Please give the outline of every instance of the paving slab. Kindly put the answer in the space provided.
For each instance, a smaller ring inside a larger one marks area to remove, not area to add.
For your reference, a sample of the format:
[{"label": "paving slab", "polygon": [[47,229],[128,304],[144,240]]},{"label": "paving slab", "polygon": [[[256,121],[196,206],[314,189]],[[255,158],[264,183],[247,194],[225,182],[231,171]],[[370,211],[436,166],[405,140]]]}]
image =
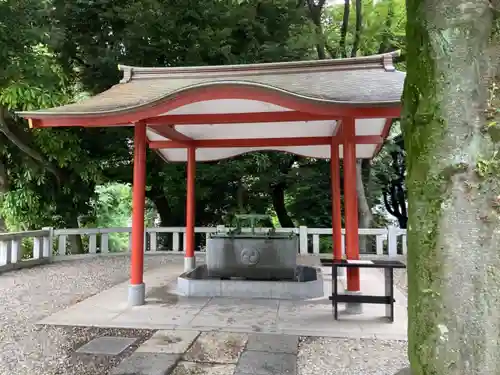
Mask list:
[{"label": "paving slab", "polygon": [[307,301],[280,301],[277,317],[277,324],[280,332],[284,333],[299,332],[304,336],[313,335],[329,335],[327,336],[337,335],[341,337],[345,335],[357,337],[362,334],[362,328],[359,321],[340,320],[335,321],[333,315],[333,309],[330,301],[325,301],[324,303]]},{"label": "paving slab", "polygon": [[203,332],[195,341],[184,356],[184,360],[192,362],[230,364],[237,363],[240,355],[244,349],[248,339],[246,334],[223,332]]},{"label": "paving slab", "polygon": [[252,351],[258,351],[274,353],[282,353],[297,354],[298,350],[298,335],[270,334],[250,334],[246,348],[246,349]]},{"label": "paving slab", "polygon": [[109,355],[118,355],[126,349],[138,339],[136,338],[116,337],[112,336],[104,336],[93,339],[75,351],[78,353],[90,354]]},{"label": "paving slab", "polygon": [[209,303],[205,306],[201,310],[191,322],[190,325],[193,329],[199,326],[206,326],[230,328],[243,328],[252,331],[259,331],[267,327],[275,327],[276,323],[276,315],[279,301],[270,299],[251,299],[229,298],[220,297],[218,298],[212,298]]},{"label": "paving slab", "polygon": [[232,364],[211,364],[201,363],[189,362],[181,361],[176,367],[170,375],[233,375],[236,365]]},{"label": "paving slab", "polygon": [[[192,302],[188,301],[169,305],[147,304],[146,305],[129,308],[125,311],[111,320],[114,325],[125,324],[139,324],[143,323],[149,326],[156,325],[170,326],[174,327],[186,325],[193,320],[204,306],[205,305],[198,300]],[[209,300],[207,299],[205,303]]]},{"label": "paving slab", "polygon": [[236,368],[234,375],[296,375],[296,365],[297,359],[296,355],[284,353],[272,353],[252,351],[245,351],[241,356],[240,360]]},{"label": "paving slab", "polygon": [[127,358],[111,371],[110,375],[165,375],[170,373],[180,358],[180,355],[159,353],[134,353],[129,357]]},{"label": "paving slab", "polygon": [[[363,315],[349,316],[343,313],[344,305],[340,304],[340,318],[337,322],[333,318],[333,309],[328,297],[331,292],[331,281],[327,273],[328,268],[324,266],[324,283],[325,297],[303,301],[288,301],[272,299],[257,299],[210,297],[191,298],[175,295],[175,279],[182,270],[181,265],[176,264],[145,272],[147,305],[129,308],[126,304],[128,282],[121,284],[70,307],[45,319],[41,323],[59,325],[132,328],[141,329],[216,331],[248,333],[267,333],[306,336],[349,338],[366,338],[407,339],[407,298],[396,290],[395,321],[392,325],[379,319],[385,314],[384,306],[363,304]],[[361,269],[361,291],[366,294],[383,294],[384,284],[383,273],[376,270]],[[346,280],[340,278],[340,288],[343,289]]]},{"label": "paving slab", "polygon": [[181,354],[185,353],[200,333],[197,331],[173,330],[159,330],[152,337],[138,348],[136,352],[175,354]]}]

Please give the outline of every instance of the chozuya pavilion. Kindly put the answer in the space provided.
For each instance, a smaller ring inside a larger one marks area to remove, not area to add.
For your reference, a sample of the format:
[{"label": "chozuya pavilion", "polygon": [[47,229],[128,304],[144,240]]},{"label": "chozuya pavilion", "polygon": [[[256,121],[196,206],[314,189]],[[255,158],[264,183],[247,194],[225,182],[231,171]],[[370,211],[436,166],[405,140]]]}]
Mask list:
[{"label": "chozuya pavilion", "polygon": [[[195,183],[196,162],[215,161],[258,150],[276,150],[311,157],[331,160],[332,218],[333,253],[335,259],[341,259],[341,205],[339,159],[343,158],[345,215],[345,252],[348,259],[359,258],[357,197],[356,192],[356,159],[375,157],[390,129],[391,119],[400,117],[400,98],[405,75],[394,68],[392,53],[372,56],[333,60],[218,66],[158,68],[119,66],[124,78],[109,90],[78,103],[18,114],[28,120],[31,128],[64,127],[103,127],[126,126],[134,127],[134,146],[132,243],[129,297],[129,305],[140,305],[145,303],[145,286],[143,281],[145,181],[146,147],[153,149],[167,162],[187,162],[186,242],[184,267],[186,271],[194,269]],[[348,269],[347,289],[353,292],[360,291],[359,269]]]}]

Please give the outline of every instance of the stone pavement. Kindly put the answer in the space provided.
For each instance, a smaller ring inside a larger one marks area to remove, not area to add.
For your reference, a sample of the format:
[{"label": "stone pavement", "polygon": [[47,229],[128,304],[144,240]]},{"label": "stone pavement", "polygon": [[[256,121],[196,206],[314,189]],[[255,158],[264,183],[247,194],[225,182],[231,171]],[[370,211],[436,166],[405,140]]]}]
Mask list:
[{"label": "stone pavement", "polygon": [[[127,306],[128,283],[123,283],[58,312],[42,320],[38,324],[147,329],[156,329],[253,333],[272,333],[305,336],[351,338],[372,338],[396,340],[407,340],[407,301],[405,296],[396,289],[395,322],[391,324],[380,318],[385,315],[385,306],[365,304],[361,315],[351,315],[341,314],[338,321],[333,320],[332,307],[328,297],[331,293],[331,273],[329,268],[323,266],[325,297],[302,301],[267,299],[248,299],[196,297],[183,297],[175,294],[176,278],[183,271],[181,262],[146,272],[144,277],[147,289],[147,305],[131,308]],[[361,269],[361,289],[364,294],[382,294],[384,286],[383,275],[378,269]]]},{"label": "stone pavement", "polygon": [[[137,348],[131,355],[127,357],[110,372],[111,375],[279,375],[285,374],[296,375],[297,371],[297,356],[299,339],[297,335],[265,334],[256,333],[252,334],[221,332],[208,332],[173,330],[159,330],[154,333],[152,337]],[[117,355],[124,351],[135,342],[137,338],[111,337],[104,336],[96,338],[78,349],[76,353],[98,355]]]}]

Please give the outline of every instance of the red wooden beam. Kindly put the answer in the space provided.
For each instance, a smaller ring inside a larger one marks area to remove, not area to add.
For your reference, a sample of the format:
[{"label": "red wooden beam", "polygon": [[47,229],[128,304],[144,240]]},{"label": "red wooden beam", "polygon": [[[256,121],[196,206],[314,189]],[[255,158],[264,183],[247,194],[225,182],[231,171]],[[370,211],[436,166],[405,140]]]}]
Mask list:
[{"label": "red wooden beam", "polygon": [[283,122],[306,121],[314,121],[335,120],[339,118],[338,116],[295,111],[276,111],[274,112],[233,113],[207,114],[194,114],[172,115],[166,115],[150,118],[143,120],[148,124],[156,124],[163,125],[167,124],[184,125],[211,124],[227,124],[250,123]]},{"label": "red wooden beam", "polygon": [[147,142],[146,131],[146,127],[144,123],[138,123],[135,128],[134,139],[134,153],[133,176],[132,209],[132,240],[129,299],[129,304],[133,306],[144,304],[144,292],[143,275],[144,269],[143,265],[144,261],[144,220],[145,198],[146,170],[146,146]]},{"label": "red wooden beam", "polygon": [[[347,118],[343,120],[343,135],[344,139],[343,148],[343,160],[344,192],[345,228],[345,250],[347,259],[359,259],[358,210],[356,182],[357,184],[356,169],[355,125],[355,118]],[[360,290],[360,279],[359,268],[348,268],[347,273],[347,291],[354,292]]]},{"label": "red wooden beam", "polygon": [[[283,138],[262,138],[240,139],[218,139],[194,140],[190,145],[199,148],[222,148],[245,147],[273,147],[296,146],[307,146],[332,145],[332,137],[328,136],[326,137],[305,137]],[[170,141],[150,141],[148,146],[152,149],[187,148],[186,143]],[[378,144],[383,142],[383,138],[379,136],[357,136],[354,141],[358,144]],[[334,137],[334,141],[338,144],[342,141]]]},{"label": "red wooden beam", "polygon": [[166,125],[160,126],[156,125],[150,126],[152,125],[148,125],[148,126],[152,131],[161,136],[171,140],[174,141],[182,143],[190,143],[194,140],[184,134],[179,132],[175,129],[173,125]]},{"label": "red wooden beam", "polygon": [[330,147],[331,188],[332,200],[332,232],[333,254],[333,260],[340,260],[342,257],[342,235],[341,231],[342,227],[341,199],[341,195],[339,153],[339,146],[337,142],[333,142],[333,138]]},{"label": "red wooden beam", "polygon": [[194,247],[195,249],[195,185],[196,163],[196,148],[192,146],[188,148],[187,159],[187,180],[186,213],[186,236],[185,251],[184,272],[191,271],[195,268]]},{"label": "red wooden beam", "polygon": [[[386,140],[389,134],[392,124],[393,119],[389,118],[388,120],[387,118],[382,132],[382,137],[384,141]],[[378,155],[378,154],[383,146],[384,143],[382,142],[377,145],[377,146],[374,153],[374,156]]]}]

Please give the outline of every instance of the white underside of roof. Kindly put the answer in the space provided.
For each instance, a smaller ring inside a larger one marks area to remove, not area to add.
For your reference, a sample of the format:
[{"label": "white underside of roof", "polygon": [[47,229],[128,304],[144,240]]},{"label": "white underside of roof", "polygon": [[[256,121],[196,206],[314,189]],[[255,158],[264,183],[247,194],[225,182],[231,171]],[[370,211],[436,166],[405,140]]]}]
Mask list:
[{"label": "white underside of roof", "polygon": [[[207,148],[196,150],[196,161],[213,161],[225,159],[251,152],[260,151],[278,151],[290,153],[312,158],[325,159],[330,159],[330,146],[299,146],[277,147],[262,147],[228,148],[209,149]],[[169,161],[174,162],[187,162],[187,149],[163,149],[158,151]],[[372,158],[377,145],[356,145],[356,154],[357,158]],[[343,147],[339,146],[340,157],[342,158],[343,151]]]},{"label": "white underside of roof", "polygon": [[[338,123],[334,121],[299,121],[292,122],[250,123],[228,124],[175,125],[175,130],[195,140],[201,140],[283,138],[319,137],[330,137],[336,134]],[[213,100],[189,104],[171,111],[165,115],[246,113],[287,111],[291,109],[253,100],[228,99],[226,100]],[[330,145],[316,145],[312,146],[249,147],[239,147],[201,148],[196,150],[196,161],[211,161],[223,159],[255,151],[273,150],[297,154],[308,157],[330,159]],[[355,121],[356,136],[382,135],[386,119],[382,118],[359,119]],[[187,162],[187,150],[178,148],[157,150],[169,161],[176,162]],[[372,158],[377,148],[377,144],[357,144],[356,149],[356,158]],[[149,141],[168,141],[169,139],[161,136],[148,128],[147,134]],[[342,146],[340,146],[340,157],[342,157]]]}]

